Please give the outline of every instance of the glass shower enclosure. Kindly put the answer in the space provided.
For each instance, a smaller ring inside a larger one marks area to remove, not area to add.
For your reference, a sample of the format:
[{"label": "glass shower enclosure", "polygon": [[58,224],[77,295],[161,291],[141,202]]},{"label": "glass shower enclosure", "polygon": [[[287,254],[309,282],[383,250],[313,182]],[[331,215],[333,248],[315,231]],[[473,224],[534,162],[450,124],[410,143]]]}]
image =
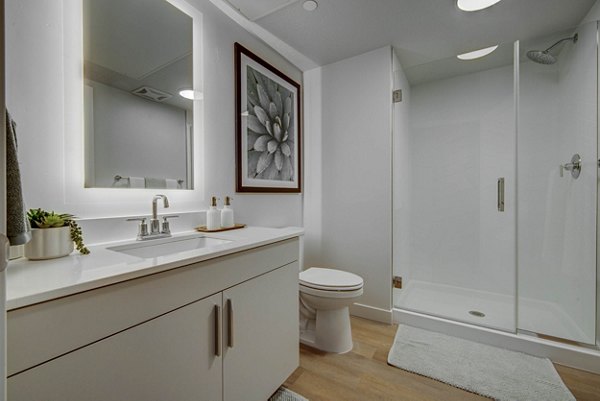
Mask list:
[{"label": "glass shower enclosure", "polygon": [[[597,23],[591,23],[531,41],[499,45],[493,53],[481,59],[463,61],[454,57],[402,69],[397,62],[394,69],[395,88],[403,88],[403,101],[394,105],[394,224],[393,241],[394,307],[510,332],[526,332],[589,344],[596,342],[596,281],[598,174],[597,94],[598,82]],[[555,42],[561,42],[545,53]]]}]

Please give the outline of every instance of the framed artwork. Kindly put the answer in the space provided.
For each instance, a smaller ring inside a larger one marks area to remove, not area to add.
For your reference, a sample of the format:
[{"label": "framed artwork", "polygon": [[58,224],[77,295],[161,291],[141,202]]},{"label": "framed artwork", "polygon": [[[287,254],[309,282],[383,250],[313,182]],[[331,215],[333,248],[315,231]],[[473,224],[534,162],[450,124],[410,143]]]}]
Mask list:
[{"label": "framed artwork", "polygon": [[301,193],[301,138],[300,85],[240,44],[235,42],[236,134],[236,192],[244,192]]}]

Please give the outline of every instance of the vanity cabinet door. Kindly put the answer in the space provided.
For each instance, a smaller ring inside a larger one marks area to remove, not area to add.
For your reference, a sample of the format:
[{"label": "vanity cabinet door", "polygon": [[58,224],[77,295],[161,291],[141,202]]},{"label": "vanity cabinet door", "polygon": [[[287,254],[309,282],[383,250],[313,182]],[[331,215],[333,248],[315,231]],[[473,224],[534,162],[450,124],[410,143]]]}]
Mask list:
[{"label": "vanity cabinet door", "polygon": [[153,319],[16,375],[8,378],[8,398],[12,401],[103,401],[111,400],[144,401],[187,400],[218,401],[222,400],[222,360],[220,344],[215,342],[220,335],[222,294],[219,293]]},{"label": "vanity cabinet door", "polygon": [[223,310],[224,323],[223,336],[224,358],[223,366],[224,394],[224,401],[266,401],[297,367],[299,362],[298,293],[298,278],[299,266],[297,261],[268,273],[240,284],[223,292]]}]

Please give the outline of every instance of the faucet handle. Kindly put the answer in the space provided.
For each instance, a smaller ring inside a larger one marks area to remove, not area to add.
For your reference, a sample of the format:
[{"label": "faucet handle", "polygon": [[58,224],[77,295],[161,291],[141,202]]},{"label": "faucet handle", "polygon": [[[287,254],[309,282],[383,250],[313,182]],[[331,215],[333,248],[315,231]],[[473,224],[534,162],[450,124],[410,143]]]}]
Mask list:
[{"label": "faucet handle", "polygon": [[164,234],[170,234],[170,226],[168,220],[170,218],[175,218],[180,217],[177,215],[166,215],[168,216],[163,216],[162,215],[163,219],[161,230],[161,233]]},{"label": "faucet handle", "polygon": [[138,234],[136,238],[141,239],[147,236],[148,234],[148,226],[146,222],[146,218],[128,218],[127,221],[140,221],[140,223],[138,227]]}]

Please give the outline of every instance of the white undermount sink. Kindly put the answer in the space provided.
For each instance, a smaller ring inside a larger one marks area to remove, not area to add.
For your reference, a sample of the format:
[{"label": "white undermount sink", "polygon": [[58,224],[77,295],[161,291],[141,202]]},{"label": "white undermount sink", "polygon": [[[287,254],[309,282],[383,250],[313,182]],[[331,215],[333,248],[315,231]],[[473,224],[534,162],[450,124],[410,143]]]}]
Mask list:
[{"label": "white undermount sink", "polygon": [[105,248],[112,251],[128,254],[128,255],[144,258],[151,258],[179,253],[193,250],[213,247],[231,242],[232,241],[207,237],[202,234],[194,234],[194,235],[142,241],[129,244]]}]

